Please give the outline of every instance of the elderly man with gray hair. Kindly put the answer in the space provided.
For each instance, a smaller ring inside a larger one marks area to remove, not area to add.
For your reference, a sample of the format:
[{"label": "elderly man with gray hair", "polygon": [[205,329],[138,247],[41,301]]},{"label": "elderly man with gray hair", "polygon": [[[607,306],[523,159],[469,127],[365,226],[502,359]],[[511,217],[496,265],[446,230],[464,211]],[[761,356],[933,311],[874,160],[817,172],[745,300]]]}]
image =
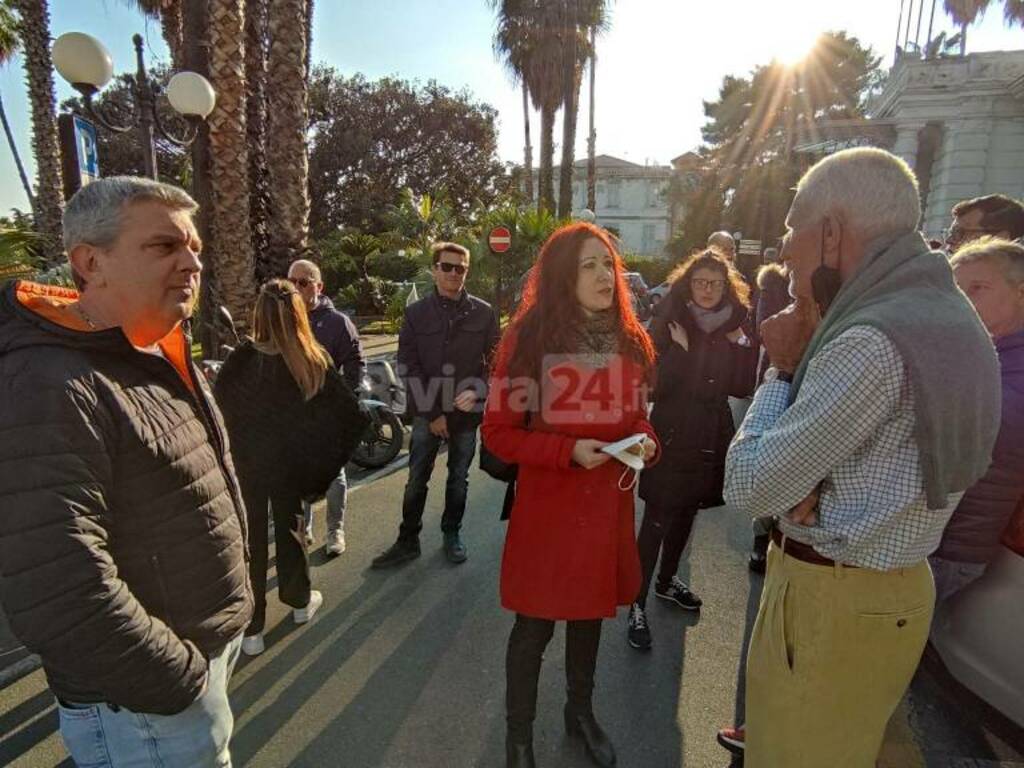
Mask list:
[{"label": "elderly man with gray hair", "polygon": [[191,312],[198,293],[200,244],[192,218],[197,204],[180,189],[145,179],[116,176],[91,183],[71,197],[64,215],[64,242],[79,292],[17,281],[0,295],[0,479],[4,507],[0,522],[0,599],[15,635],[39,657],[59,705],[61,736],[75,764],[95,766],[229,766],[233,719],[226,690],[253,607],[247,567],[246,518],[220,414],[191,361],[190,342],[180,326]]},{"label": "elderly man with gray hair", "polygon": [[945,256],[931,251],[917,230],[921,206],[915,177],[905,162],[882,150],[864,148],[839,152],[817,163],[800,181],[788,217],[782,257],[789,267],[794,304],[763,323],[762,339],[772,364],[727,455],[725,498],[754,516],[778,514],[759,611],[751,638],[746,671],[746,765],[750,768],[873,767],[887,725],[917,666],[929,632],[936,593],[927,560],[964,491],[988,470],[1000,417],[999,367],[990,337],[955,281]]}]

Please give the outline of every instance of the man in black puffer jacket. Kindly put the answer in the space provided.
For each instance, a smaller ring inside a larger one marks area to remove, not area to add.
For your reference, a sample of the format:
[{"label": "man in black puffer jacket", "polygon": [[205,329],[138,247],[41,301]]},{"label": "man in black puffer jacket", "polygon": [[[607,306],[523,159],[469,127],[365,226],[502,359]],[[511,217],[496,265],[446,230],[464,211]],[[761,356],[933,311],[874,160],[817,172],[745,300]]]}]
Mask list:
[{"label": "man in black puffer jacket", "polygon": [[198,296],[199,244],[192,218],[196,205],[182,190],[145,179],[117,177],[93,182],[70,199],[64,216],[64,241],[79,292],[21,282],[8,285],[0,299],[0,551],[0,597],[15,635],[39,656],[60,706],[61,733],[72,757],[79,765],[230,766],[228,746],[233,723],[226,689],[252,609],[244,512],[220,415],[191,362],[189,338],[180,329]]}]

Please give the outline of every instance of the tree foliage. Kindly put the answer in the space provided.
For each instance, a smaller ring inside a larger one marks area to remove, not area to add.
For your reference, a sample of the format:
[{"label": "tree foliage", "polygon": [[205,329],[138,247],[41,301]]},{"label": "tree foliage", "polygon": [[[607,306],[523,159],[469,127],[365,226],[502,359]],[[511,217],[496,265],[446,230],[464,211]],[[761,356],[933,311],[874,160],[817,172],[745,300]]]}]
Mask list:
[{"label": "tree foliage", "polygon": [[[992,0],[944,0],[944,6],[947,13],[959,24],[972,24],[992,6],[998,4]],[[1024,27],[1024,0],[1002,0],[1005,25]]]},{"label": "tree foliage", "polygon": [[794,67],[775,61],[758,67],[747,77],[725,76],[716,100],[703,103],[707,121],[702,130],[704,141],[695,180],[673,183],[669,193],[674,202],[685,207],[683,230],[671,241],[671,251],[678,256],[702,246],[711,232],[719,229],[738,230],[767,244],[783,233],[785,214],[792,200],[792,189],[808,161],[796,148],[819,140],[822,121],[862,118],[868,96],[881,83],[880,59],[857,39],[841,31],[824,33],[806,59]]},{"label": "tree foliage", "polygon": [[311,230],[319,238],[340,227],[355,227],[374,234],[388,231],[387,212],[398,202],[402,189],[409,188],[415,196],[435,195],[442,189],[455,217],[465,217],[474,206],[491,204],[507,181],[503,167],[496,155],[496,110],[476,100],[466,91],[455,92],[431,80],[426,85],[390,78],[372,82],[360,75],[346,78],[330,67],[315,67],[310,84],[310,156]]}]

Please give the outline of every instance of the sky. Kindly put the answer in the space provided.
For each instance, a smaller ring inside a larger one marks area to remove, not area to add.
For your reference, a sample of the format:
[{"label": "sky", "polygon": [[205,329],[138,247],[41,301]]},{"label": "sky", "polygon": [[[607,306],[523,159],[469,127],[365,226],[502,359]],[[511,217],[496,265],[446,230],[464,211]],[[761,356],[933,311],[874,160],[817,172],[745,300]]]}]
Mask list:
[{"label": "sky", "polygon": [[[743,75],[774,58],[798,58],[823,30],[846,30],[883,56],[883,66],[891,66],[901,0],[717,0],[612,0],[610,29],[598,40],[595,104],[598,152],[640,163],[668,163],[672,158],[699,146],[704,100],[714,100],[724,75]],[[347,76],[359,72],[371,79],[389,75],[423,82],[432,79],[455,89],[468,89],[475,99],[492,104],[499,112],[499,153],[503,161],[522,160],[523,126],[521,94],[492,53],[494,12],[485,0],[316,0],[313,36],[313,60],[331,65]],[[131,35],[139,31],[146,40],[149,65],[169,59],[157,23],[145,20],[127,0],[50,0],[52,36],[79,30],[99,38],[112,54],[117,72],[134,69]],[[0,70],[0,92],[22,156],[32,174],[29,108],[20,56]],[[1004,28],[999,2],[968,34],[968,52],[1024,48],[1024,30]],[[0,141],[0,212],[29,206],[6,142]],[[585,157],[589,97],[585,86],[581,98],[576,154]],[[937,4],[935,32],[954,29]],[[70,87],[57,76],[58,101],[74,94]],[[925,0],[921,39],[927,32],[931,2]],[[918,0],[906,0],[916,8],[910,26],[912,40],[916,32]],[[539,131],[539,116],[533,112],[531,123],[535,144]]]}]

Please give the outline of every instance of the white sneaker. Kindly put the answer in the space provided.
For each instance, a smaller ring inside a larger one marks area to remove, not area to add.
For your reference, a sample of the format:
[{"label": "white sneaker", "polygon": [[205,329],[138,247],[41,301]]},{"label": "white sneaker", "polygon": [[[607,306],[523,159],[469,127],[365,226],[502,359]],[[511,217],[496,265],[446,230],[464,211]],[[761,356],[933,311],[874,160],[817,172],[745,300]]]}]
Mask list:
[{"label": "white sneaker", "polygon": [[299,608],[293,609],[293,620],[295,624],[303,624],[309,622],[314,616],[323,603],[323,597],[321,592],[316,590],[311,590],[309,602],[305,608]]},{"label": "white sneaker", "polygon": [[256,656],[262,654],[266,650],[262,633],[257,635],[243,637],[242,652],[248,656]]},{"label": "white sneaker", "polygon": [[346,542],[344,532],[340,530],[331,532],[328,535],[325,550],[326,554],[333,556],[337,556],[346,551]]}]

